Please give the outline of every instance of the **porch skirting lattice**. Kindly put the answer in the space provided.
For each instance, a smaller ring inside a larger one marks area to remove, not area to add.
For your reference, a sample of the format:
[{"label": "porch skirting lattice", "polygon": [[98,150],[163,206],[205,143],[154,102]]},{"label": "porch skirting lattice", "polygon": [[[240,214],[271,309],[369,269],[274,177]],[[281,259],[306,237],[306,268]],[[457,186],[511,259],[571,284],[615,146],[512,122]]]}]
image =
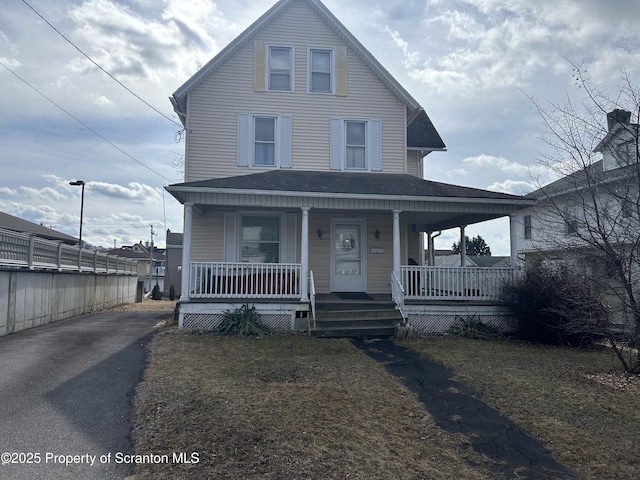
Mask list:
[{"label": "porch skirting lattice", "polygon": [[496,306],[486,307],[451,307],[447,308],[410,306],[406,310],[408,322],[413,326],[415,330],[421,333],[429,335],[436,335],[445,334],[452,326],[459,325],[464,321],[478,321],[494,327],[503,332],[513,331],[515,328],[515,316],[509,309]]},{"label": "porch skirting lattice", "polygon": [[[238,308],[239,304],[215,303],[182,303],[179,308],[179,324],[181,329],[189,331],[211,331],[216,329],[222,322],[224,318],[225,312]],[[260,316],[260,320],[274,331],[281,332],[291,331],[295,327],[296,311],[300,308],[299,304],[255,304]]]}]

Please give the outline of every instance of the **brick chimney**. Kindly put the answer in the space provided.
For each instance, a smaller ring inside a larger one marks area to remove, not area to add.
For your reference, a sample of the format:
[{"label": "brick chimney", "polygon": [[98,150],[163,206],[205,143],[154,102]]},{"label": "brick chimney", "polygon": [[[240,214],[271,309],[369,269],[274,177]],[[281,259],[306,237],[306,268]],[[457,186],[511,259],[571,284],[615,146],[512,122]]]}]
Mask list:
[{"label": "brick chimney", "polygon": [[631,117],[631,112],[621,109],[616,109],[607,114],[608,128],[610,132],[618,123],[623,124],[629,124]]}]

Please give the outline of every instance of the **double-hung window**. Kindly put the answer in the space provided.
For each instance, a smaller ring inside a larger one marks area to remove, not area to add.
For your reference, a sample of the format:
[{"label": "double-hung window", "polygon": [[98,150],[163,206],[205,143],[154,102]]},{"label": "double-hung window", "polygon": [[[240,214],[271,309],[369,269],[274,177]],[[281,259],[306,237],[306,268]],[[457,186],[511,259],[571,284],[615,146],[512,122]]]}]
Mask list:
[{"label": "double-hung window", "polygon": [[276,117],[270,116],[253,116],[253,142],[254,146],[253,165],[261,167],[276,167]]},{"label": "double-hung window", "polygon": [[292,66],[293,52],[292,47],[280,46],[268,46],[268,63],[267,67],[268,71],[268,90],[273,91],[293,91],[293,70]]},{"label": "double-hung window", "polygon": [[292,116],[264,113],[238,113],[237,143],[237,164],[242,167],[269,168],[286,168],[291,167],[292,145]]},{"label": "double-hung window", "polygon": [[330,118],[330,169],[365,172],[382,170],[382,121],[378,119],[354,119]]},{"label": "double-hung window", "polygon": [[310,48],[309,53],[309,57],[308,88],[310,93],[333,93],[334,89],[334,79],[333,70],[334,66],[333,51],[329,49]]},{"label": "double-hung window", "polygon": [[345,166],[345,170],[363,170],[368,168],[367,161],[367,123],[364,121],[346,121],[345,124]]}]

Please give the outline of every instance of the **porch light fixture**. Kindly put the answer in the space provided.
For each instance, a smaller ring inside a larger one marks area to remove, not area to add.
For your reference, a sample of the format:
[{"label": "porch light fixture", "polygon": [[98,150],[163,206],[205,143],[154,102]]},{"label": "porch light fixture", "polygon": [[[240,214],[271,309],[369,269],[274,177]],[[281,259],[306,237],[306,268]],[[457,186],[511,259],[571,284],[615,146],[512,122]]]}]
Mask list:
[{"label": "porch light fixture", "polygon": [[380,233],[379,229],[376,229],[374,233],[374,235],[377,241],[378,239],[379,241]]},{"label": "porch light fixture", "polygon": [[318,238],[320,239],[322,238],[322,234],[323,234],[322,230],[319,228],[317,231]]}]

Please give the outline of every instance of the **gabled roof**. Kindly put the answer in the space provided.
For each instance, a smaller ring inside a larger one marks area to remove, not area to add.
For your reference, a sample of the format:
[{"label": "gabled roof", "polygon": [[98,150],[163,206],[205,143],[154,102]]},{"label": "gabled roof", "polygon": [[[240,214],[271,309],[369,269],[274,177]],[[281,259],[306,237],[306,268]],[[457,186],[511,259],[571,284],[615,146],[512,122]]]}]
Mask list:
[{"label": "gabled roof", "polygon": [[628,165],[614,169],[608,170],[604,170],[603,165],[603,160],[599,160],[536,190],[525,195],[526,198],[541,199],[552,197],[596,186],[598,184],[608,183],[623,180],[631,181],[637,177],[640,172],[640,166],[636,164]]},{"label": "gabled roof", "polygon": [[[418,130],[414,129],[410,146],[427,150],[441,150],[446,148],[442,140],[422,107],[408,92],[325,6],[320,0],[280,0],[237,37],[195,74],[176,90],[170,99],[175,111],[184,125],[186,121],[186,100],[189,93],[217,69],[232,55],[249,41],[281,12],[294,2],[305,1],[371,70],[408,108],[410,126],[417,118],[419,123],[429,128],[430,132],[418,136]],[[426,140],[434,140],[433,145]]]},{"label": "gabled roof", "polygon": [[45,239],[57,241],[61,241],[68,244],[78,244],[78,239],[74,237],[52,229],[8,214],[0,211],[0,228],[21,233],[32,234]]},{"label": "gabled roof", "polygon": [[210,190],[234,192],[276,194],[289,193],[318,196],[326,195],[347,197],[364,195],[376,197],[388,196],[397,197],[469,199],[531,203],[520,196],[425,180],[406,174],[396,174],[306,171],[290,170],[272,170],[270,171],[241,176],[212,179],[170,185],[165,188],[175,196],[182,192],[190,190]]}]

